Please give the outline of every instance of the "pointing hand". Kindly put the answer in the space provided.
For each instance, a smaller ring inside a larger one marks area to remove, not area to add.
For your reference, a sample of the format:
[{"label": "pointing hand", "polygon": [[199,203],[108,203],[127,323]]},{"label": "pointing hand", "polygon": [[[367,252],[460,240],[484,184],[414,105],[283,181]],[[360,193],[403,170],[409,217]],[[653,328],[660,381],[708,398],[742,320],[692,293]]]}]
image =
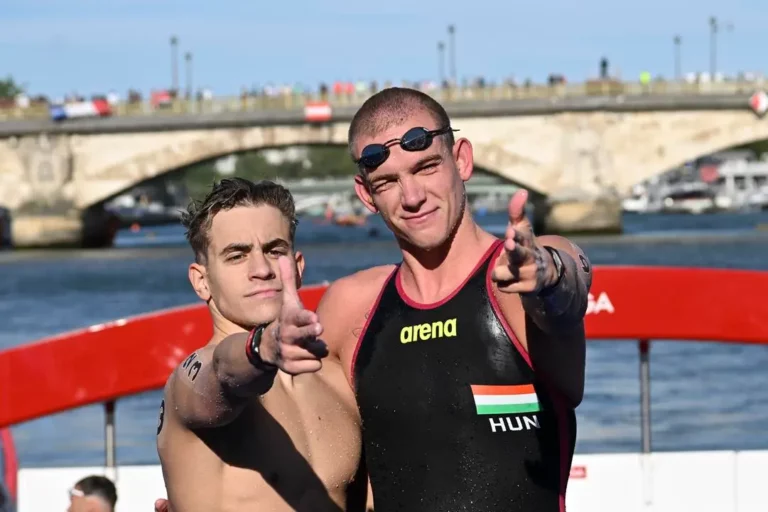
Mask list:
[{"label": "pointing hand", "polygon": [[544,288],[556,282],[557,278],[557,271],[551,256],[544,248],[537,243],[531,224],[525,215],[525,208],[528,197],[528,192],[524,190],[519,190],[511,197],[508,209],[509,215],[509,223],[505,234],[504,251],[499,257],[492,274],[492,280],[497,283],[498,289],[503,292],[535,295]]},{"label": "pointing hand", "polygon": [[265,329],[260,352],[264,361],[275,365],[286,373],[293,375],[318,371],[322,366],[321,359],[328,355],[327,345],[317,337],[322,334],[323,329],[315,313],[304,308],[302,304],[297,290],[294,263],[288,256],[281,256],[278,261],[282,280],[282,305],[279,317]]}]

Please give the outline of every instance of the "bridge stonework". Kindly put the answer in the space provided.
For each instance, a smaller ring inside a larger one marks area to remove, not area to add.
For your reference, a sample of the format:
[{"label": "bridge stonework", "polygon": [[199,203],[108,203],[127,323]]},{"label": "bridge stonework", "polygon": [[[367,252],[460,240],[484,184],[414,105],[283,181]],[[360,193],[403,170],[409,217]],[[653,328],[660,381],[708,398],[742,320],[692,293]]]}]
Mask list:
[{"label": "bridge stonework", "polygon": [[[768,138],[768,122],[746,109],[620,112],[608,111],[550,113],[545,115],[453,116],[453,127],[461,130],[455,135],[468,138],[474,147],[475,165],[550,198],[545,223],[549,231],[598,230],[620,229],[619,197],[637,183],[697,157],[726,148]],[[99,204],[145,180],[197,162],[237,152],[264,148],[311,144],[346,145],[348,121],[319,124],[300,123],[197,129],[181,129],[119,133],[41,133],[0,138],[0,205],[12,213],[12,238],[17,246],[52,245],[59,243],[79,244],[88,225],[99,231]]]}]

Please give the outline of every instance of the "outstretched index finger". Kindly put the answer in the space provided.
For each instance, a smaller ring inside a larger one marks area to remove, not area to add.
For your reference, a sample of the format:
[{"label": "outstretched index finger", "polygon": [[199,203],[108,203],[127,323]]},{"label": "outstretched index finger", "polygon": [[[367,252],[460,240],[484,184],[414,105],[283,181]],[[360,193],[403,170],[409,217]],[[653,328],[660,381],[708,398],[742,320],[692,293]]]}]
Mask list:
[{"label": "outstretched index finger", "polygon": [[283,304],[289,303],[301,307],[301,302],[296,285],[295,264],[293,260],[287,256],[283,255],[278,258],[278,263],[280,270],[282,284]]},{"label": "outstretched index finger", "polygon": [[515,193],[510,200],[508,210],[510,223],[514,225],[523,222],[525,219],[525,209],[528,197],[528,193],[527,190],[522,189],[515,192]]}]

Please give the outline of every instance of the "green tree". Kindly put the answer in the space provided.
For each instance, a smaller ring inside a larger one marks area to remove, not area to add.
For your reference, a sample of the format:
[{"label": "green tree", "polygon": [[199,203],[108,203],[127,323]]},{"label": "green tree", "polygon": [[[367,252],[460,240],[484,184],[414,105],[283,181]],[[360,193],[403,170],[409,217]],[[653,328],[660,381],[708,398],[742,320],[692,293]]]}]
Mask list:
[{"label": "green tree", "polygon": [[734,148],[737,149],[748,149],[754,151],[759,158],[763,154],[768,153],[768,140],[762,140],[764,141],[759,141]]},{"label": "green tree", "polygon": [[[271,164],[264,156],[263,151],[250,151],[239,154],[235,166],[233,175],[255,181],[263,179],[279,180],[293,180],[305,178],[322,178],[354,175],[357,170],[350,158],[345,147],[337,146],[318,146],[307,147],[307,158],[294,161],[284,161],[278,164]],[[213,183],[225,177],[216,170],[216,160],[209,160],[194,164],[180,171],[181,179],[185,183],[190,196],[194,198],[204,197],[210,190]]]},{"label": "green tree", "polygon": [[314,177],[332,177],[353,175],[357,172],[357,168],[350,158],[346,147],[334,146],[311,146],[309,150],[308,158],[312,165],[308,174]]},{"label": "green tree", "polygon": [[235,175],[253,180],[266,179],[273,179],[292,180],[304,178],[319,178],[350,175],[356,173],[356,168],[343,147],[333,146],[309,146],[307,150],[307,158],[293,161],[284,161],[278,164],[270,164],[260,151],[248,152],[239,155],[236,166]]},{"label": "green tree", "polygon": [[192,165],[180,171],[181,181],[185,183],[190,198],[198,199],[204,197],[211,189],[214,182],[220,178],[216,170],[214,160],[209,160]]},{"label": "green tree", "polygon": [[0,80],[0,99],[11,99],[16,97],[16,96],[24,91],[23,87],[15,82],[12,77],[8,76],[6,79]]}]

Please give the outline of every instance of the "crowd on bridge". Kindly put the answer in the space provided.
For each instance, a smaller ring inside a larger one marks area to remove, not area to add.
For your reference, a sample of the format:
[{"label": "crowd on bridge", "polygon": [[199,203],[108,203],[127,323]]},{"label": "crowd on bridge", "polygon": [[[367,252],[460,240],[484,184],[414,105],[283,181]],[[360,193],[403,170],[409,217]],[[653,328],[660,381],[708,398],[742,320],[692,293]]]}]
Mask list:
[{"label": "crowd on bridge", "polygon": [[[394,82],[388,81],[380,84],[376,81],[335,81],[330,83],[322,82],[315,88],[299,83],[294,84],[269,82],[263,85],[243,86],[240,92],[240,98],[256,98],[260,97],[275,98],[290,96],[365,96],[376,93],[382,86],[385,88],[398,85],[428,92],[457,87],[452,80],[446,79],[441,82],[431,80]],[[44,95],[21,95],[11,101],[0,102],[0,107],[9,107],[26,108],[34,105],[67,104],[88,101],[104,101],[113,106],[121,103],[138,104],[147,101],[141,91],[134,89],[129,89],[124,97],[113,90],[105,93],[96,93],[86,96],[79,93],[73,93],[60,97],[50,98]],[[193,100],[211,100],[215,94],[210,88],[204,87],[195,91],[157,88],[149,92],[149,102],[159,108],[176,99]],[[471,80],[464,80],[458,87],[465,88],[482,88],[500,85],[517,88],[518,84],[514,78],[508,78],[500,82],[490,82],[482,76]],[[565,82],[562,77],[554,75],[548,79],[550,84]],[[528,87],[533,85],[532,80],[526,80],[523,86]]]},{"label": "crowd on bridge", "polygon": [[[320,99],[365,97],[381,89],[396,85],[417,89],[429,93],[454,89],[471,90],[501,88],[524,91],[536,87],[555,87],[569,82],[561,73],[550,73],[543,85],[530,79],[519,81],[513,75],[499,81],[480,77],[458,81],[446,78],[441,81],[430,80],[393,82],[387,81],[382,84],[376,81],[346,81],[322,82],[313,87],[298,83],[282,83],[268,82],[262,85],[242,86],[239,97],[243,99],[276,99],[294,97],[314,97]],[[22,94],[14,98],[0,98],[0,110],[11,108],[24,109],[35,106],[64,105],[93,101],[103,102],[109,106],[146,104],[158,109],[171,105],[177,99],[202,101],[211,100],[216,96],[213,90],[206,86],[195,90],[175,90],[171,88],[159,88],[151,90],[147,99],[140,90],[130,88],[123,97],[114,90],[86,95],[75,93],[53,98],[41,94],[35,95]],[[689,73],[669,82],[661,75],[654,77],[646,70],[635,80],[644,86],[653,83],[672,83],[697,84],[738,82],[743,83],[763,82],[762,73],[742,72],[732,76],[719,73],[711,77],[709,73]],[[608,74],[608,62],[604,58],[601,62],[598,78],[586,82],[587,84],[612,82],[618,84],[624,83],[619,73]]]}]

